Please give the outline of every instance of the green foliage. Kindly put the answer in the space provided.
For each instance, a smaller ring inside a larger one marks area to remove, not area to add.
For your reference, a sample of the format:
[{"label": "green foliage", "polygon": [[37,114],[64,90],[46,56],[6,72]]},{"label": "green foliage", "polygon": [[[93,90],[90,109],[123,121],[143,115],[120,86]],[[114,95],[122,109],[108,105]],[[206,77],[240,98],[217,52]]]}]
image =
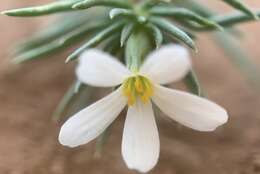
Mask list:
[{"label": "green foliage", "polygon": [[193,93],[199,96],[204,96],[203,92],[202,91],[200,83],[196,74],[193,70],[187,74],[184,80],[184,81],[186,85],[192,93]]},{"label": "green foliage", "polygon": [[240,0],[222,0],[225,2],[237,9],[243,12],[247,15],[252,17],[256,19],[260,18],[253,12]]},{"label": "green foliage", "polygon": [[151,17],[150,19],[151,23],[152,23],[162,29],[162,31],[168,32],[171,36],[179,41],[183,42],[185,44],[192,49],[196,51],[197,51],[195,44],[191,37],[186,33],[182,30],[170,22],[164,19],[155,17]]},{"label": "green foliage", "polygon": [[75,81],[68,89],[55,110],[53,114],[53,120],[57,122],[63,120],[61,119],[67,118],[74,114],[75,113],[79,110],[83,108],[91,102],[91,95],[94,90],[92,87],[84,85],[77,81]]},{"label": "green foliage", "polygon": [[133,23],[130,23],[126,24],[122,30],[121,35],[120,41],[120,45],[121,47],[125,45],[125,43],[128,39],[132,33],[134,29],[135,25]]},{"label": "green foliage", "polygon": [[[101,0],[61,0],[39,6],[4,11],[1,13],[9,16],[28,17],[47,15],[61,12],[64,14],[48,27],[37,33],[19,44],[15,52],[15,62],[20,63],[39,58],[43,58],[77,44],[83,42],[73,53],[69,55],[66,61],[76,60],[81,53],[88,48],[97,46],[114,55],[118,55],[121,61],[125,63],[131,70],[137,70],[147,54],[154,49],[158,48],[163,44],[171,42],[179,42],[196,51],[195,41],[197,32],[202,32],[221,31],[214,34],[216,42],[229,56],[232,61],[238,68],[249,80],[255,84],[260,84],[260,73],[257,66],[249,61],[247,54],[230,38],[234,37],[238,30],[234,29],[234,25],[244,22],[253,21],[260,17],[260,11],[255,12],[251,10],[240,0],[221,0],[225,3],[240,11],[235,13],[232,12],[224,15],[216,13],[196,0]],[[90,87],[80,87],[76,82],[68,91],[61,102],[55,115],[60,116],[67,108],[74,107],[72,103],[79,100],[76,96],[82,91],[90,91]],[[198,95],[202,95],[201,90],[201,86],[194,71],[191,71],[184,80],[190,91]],[[73,92],[75,88],[81,90],[76,90],[78,93]],[[96,8],[101,6],[106,8]]]},{"label": "green foliage", "polygon": [[168,7],[155,7],[151,10],[151,14],[159,16],[170,16],[180,19],[178,20],[183,20],[183,19],[192,21],[202,26],[208,27],[212,27],[219,30],[223,30],[221,26],[217,23],[216,22],[199,15],[194,12],[184,8],[177,8],[166,6]]},{"label": "green foliage", "polygon": [[224,32],[220,33],[218,32],[213,34],[213,38],[216,42],[224,51],[227,57],[233,65],[235,65],[246,78],[252,86],[253,85],[256,89],[260,88],[259,74],[260,76],[260,69],[257,65],[257,64],[251,62],[250,59],[249,54],[242,48],[240,48],[239,43],[238,43],[228,34]]},{"label": "green foliage", "polygon": [[[93,12],[88,15],[83,14],[77,15],[71,15],[66,22],[59,22],[58,25],[52,25],[48,30],[29,40],[20,46],[19,53],[15,60],[18,63],[42,57],[66,48],[84,39],[89,39],[67,58],[67,62],[75,59],[87,48],[96,46],[117,31],[121,32],[120,42],[122,47],[125,44],[132,33],[133,26],[137,26],[143,28],[149,28],[152,33],[150,37],[155,41],[157,48],[161,45],[164,39],[169,35],[173,37],[174,41],[178,41],[182,42],[192,49],[196,51],[194,40],[195,37],[191,30],[197,31],[220,30],[224,27],[228,27],[241,22],[252,20],[252,16],[259,15],[252,12],[243,4],[237,0],[226,0],[227,3],[244,12],[244,14],[214,15],[210,10],[203,8],[198,3],[191,0],[186,0],[182,1],[178,0],[172,2],[156,0],[148,0],[139,2],[120,0],[63,0],[40,6],[4,11],[3,14],[22,17],[27,16],[36,16],[67,11],[71,11],[87,9],[91,7],[101,6],[114,8],[109,12],[110,20],[108,14],[100,15],[99,18],[92,18]],[[94,26],[90,23],[101,21],[101,24]],[[182,24],[181,26],[175,24],[175,22]],[[89,20],[81,19],[82,16]],[[89,38],[89,34],[93,34],[93,36]],[[169,21],[165,17],[171,18]],[[121,22],[124,21],[126,25]],[[99,9],[97,11],[103,11]]]},{"label": "green foliage", "polygon": [[44,5],[40,6],[31,7],[4,11],[1,13],[10,16],[28,17],[36,16],[40,16],[54,13],[61,12],[69,11],[73,10],[72,7],[75,4],[81,0],[77,1],[70,0],[68,1],[59,1]]},{"label": "green foliage", "polygon": [[155,44],[157,49],[160,48],[161,44],[162,46],[163,40],[163,35],[161,31],[157,26],[152,24],[148,24],[147,27],[151,30],[154,40]]},{"label": "green foliage", "polygon": [[131,8],[130,4],[126,1],[118,0],[84,0],[79,2],[78,2],[74,4],[73,4],[72,8],[75,9],[85,9],[95,6],[106,6],[110,7],[127,8]]},{"label": "green foliage", "polygon": [[70,55],[68,57],[66,60],[66,62],[68,62],[77,58],[82,52],[88,48],[98,45],[101,42],[107,38],[112,34],[118,30],[123,26],[124,22],[125,21],[115,21],[115,22],[101,31],[84,44],[79,48],[76,50]]},{"label": "green foliage", "polygon": [[[193,50],[197,51],[195,44],[196,32],[209,32],[217,30],[221,31],[213,34],[215,41],[225,52],[233,64],[244,74],[247,79],[259,89],[260,87],[260,74],[259,67],[250,61],[247,54],[233,39],[238,30],[231,28],[235,25],[244,22],[253,21],[260,17],[260,11],[254,12],[247,7],[241,0],[221,0],[225,3],[240,11],[240,13],[218,14],[205,6],[196,0],[87,0],[60,0],[44,5],[4,11],[1,13],[9,16],[26,17],[42,16],[62,12],[64,14],[48,27],[37,33],[30,38],[18,44],[15,54],[15,63],[21,63],[40,58],[46,57],[54,53],[83,42],[73,53],[69,55],[66,61],[76,60],[79,55],[88,48],[97,46],[113,55],[115,55],[133,71],[137,71],[148,53],[166,43],[173,42],[181,42]],[[92,93],[95,89],[75,81],[64,95],[54,113],[53,118],[56,121],[63,120],[74,114],[74,113],[90,104]],[[184,81],[188,89],[194,94],[205,97],[200,83],[194,69],[185,77]],[[96,147],[96,155],[100,156],[103,147],[109,135],[109,128],[98,139]],[[95,8],[100,6],[105,8]]]}]

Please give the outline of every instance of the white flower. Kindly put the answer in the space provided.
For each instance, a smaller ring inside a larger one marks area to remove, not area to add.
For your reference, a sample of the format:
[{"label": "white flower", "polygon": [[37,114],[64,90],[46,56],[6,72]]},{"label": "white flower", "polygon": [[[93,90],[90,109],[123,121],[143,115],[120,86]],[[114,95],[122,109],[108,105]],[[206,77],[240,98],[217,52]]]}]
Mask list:
[{"label": "white flower", "polygon": [[80,81],[89,85],[104,87],[111,87],[121,85],[114,92],[79,112],[73,116],[62,126],[59,137],[60,143],[66,146],[75,147],[89,142],[98,136],[112,123],[127,104],[129,107],[124,127],[122,145],[122,154],[125,162],[130,169],[135,169],[141,172],[147,172],[155,166],[158,160],[160,145],[157,127],[155,120],[151,102],[152,101],[166,114],[174,120],[190,128],[200,131],[213,131],[219,126],[227,122],[228,116],[225,110],[216,104],[208,100],[188,93],[166,88],[160,85],[162,85],[179,80],[184,77],[191,68],[190,58],[187,50],[181,46],[175,45],[168,45],[150,54],[138,72],[131,72],[122,64],[110,55],[95,49],[91,49],[85,52],[81,57],[76,73]]}]

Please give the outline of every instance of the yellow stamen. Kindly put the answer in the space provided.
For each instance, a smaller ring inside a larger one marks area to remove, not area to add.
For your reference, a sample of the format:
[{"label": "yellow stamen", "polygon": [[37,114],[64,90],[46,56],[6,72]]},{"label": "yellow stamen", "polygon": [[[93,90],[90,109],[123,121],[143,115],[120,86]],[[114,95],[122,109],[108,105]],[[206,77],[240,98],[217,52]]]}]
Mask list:
[{"label": "yellow stamen", "polygon": [[143,95],[139,97],[142,99],[140,100],[144,103],[147,103],[149,100],[150,99],[148,95]]},{"label": "yellow stamen", "polygon": [[144,81],[144,84],[146,89],[147,95],[152,96],[153,94],[153,88],[151,83],[149,82],[151,81]]},{"label": "yellow stamen", "polygon": [[143,85],[141,80],[142,79],[137,76],[135,79],[135,90],[136,88],[137,92],[142,93],[144,90]]},{"label": "yellow stamen", "polygon": [[141,97],[140,98],[143,103],[147,103],[150,99],[153,94],[153,87],[149,79],[143,76],[139,75],[135,75],[135,76],[130,77],[123,82],[123,93],[128,99],[128,105],[132,105],[136,103],[137,97]]},{"label": "yellow stamen", "polygon": [[131,94],[131,84],[128,78],[123,84],[123,91],[125,96],[130,96]]}]

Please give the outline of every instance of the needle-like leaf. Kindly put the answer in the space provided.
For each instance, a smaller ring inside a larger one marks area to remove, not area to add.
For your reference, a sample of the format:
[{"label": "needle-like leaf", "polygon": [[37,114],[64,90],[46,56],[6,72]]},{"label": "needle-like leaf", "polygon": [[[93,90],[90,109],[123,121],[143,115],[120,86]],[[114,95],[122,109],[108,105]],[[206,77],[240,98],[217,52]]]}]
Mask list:
[{"label": "needle-like leaf", "polygon": [[[192,0],[184,0],[186,1],[180,0],[174,0],[175,4],[182,7],[186,7],[191,10],[207,18],[209,18],[219,24],[223,27],[229,27],[228,32],[233,35],[238,35],[236,34],[241,32],[240,31],[234,28],[229,28],[233,25],[237,24],[241,22],[244,22],[253,20],[254,18],[245,14],[238,13],[234,13],[223,15],[216,15],[215,11],[213,11],[207,7],[196,1]],[[191,29],[198,31],[212,30],[215,28],[209,27],[203,27],[191,26]],[[259,18],[260,16],[260,11],[256,11],[255,13]]]},{"label": "needle-like leaf", "polygon": [[150,23],[150,24],[147,25],[147,26],[151,31],[154,38],[155,44],[157,49],[160,48],[161,44],[162,46],[163,40],[163,35],[160,29],[156,26]]},{"label": "needle-like leaf", "polygon": [[78,28],[78,29],[56,39],[51,42],[45,44],[27,51],[23,52],[17,56],[14,60],[15,63],[22,63],[26,61],[32,60],[38,58],[48,55],[56,51],[58,51],[69,46],[70,46],[70,44],[74,43],[86,38],[88,35],[88,33],[101,28],[107,23],[100,21],[99,22],[101,23],[88,24]]},{"label": "needle-like leaf", "polygon": [[[103,50],[111,54],[111,55],[115,55],[120,49],[121,48],[120,45],[120,35],[121,37],[120,33],[117,34],[112,36],[105,41],[103,48]],[[111,44],[112,43],[114,44]]]},{"label": "needle-like leaf", "polygon": [[[214,21],[224,27],[228,27],[229,28],[237,24],[244,22],[252,21],[253,19],[253,18],[245,14],[237,13],[231,13],[229,14],[223,15],[219,15],[213,16],[210,18],[213,22]],[[215,28],[208,26],[203,27],[195,25],[194,25],[191,23],[181,23],[183,24],[187,27],[193,30],[200,31],[207,31],[214,30]],[[230,31],[230,33],[234,34],[238,33],[236,32],[238,31],[233,29],[228,31]],[[260,16],[260,11],[258,11],[257,10],[256,15]]]},{"label": "needle-like leaf", "polygon": [[[84,85],[78,86],[79,82],[80,81],[75,81],[69,88],[61,100],[53,114],[53,118],[52,116],[53,121],[59,121],[62,119],[66,119],[66,118],[71,116],[85,107],[91,103],[91,95],[94,89],[92,87]],[[79,91],[75,92],[75,91],[77,87]]]},{"label": "needle-like leaf", "polygon": [[30,60],[36,59],[41,57],[46,56],[50,54],[63,48],[65,48],[59,42],[55,40],[56,41],[51,42],[47,44],[30,50],[22,53],[18,55],[18,56],[13,59],[13,62],[19,64],[19,63],[23,63]]},{"label": "needle-like leaf", "polygon": [[125,43],[133,31],[135,26],[133,23],[128,23],[130,24],[126,24],[123,29],[121,33],[120,44],[121,47],[123,47]]},{"label": "needle-like leaf", "polygon": [[186,76],[184,80],[186,85],[192,93],[193,93],[199,96],[203,96],[203,95],[200,83],[195,72],[193,70],[189,72]]},{"label": "needle-like leaf", "polygon": [[63,45],[67,45],[74,41],[75,40],[79,39],[80,38],[85,35],[91,31],[98,30],[106,27],[109,26],[110,22],[104,21],[100,19],[96,24],[95,22],[91,24],[92,23],[89,23],[69,33],[60,39],[59,42]]},{"label": "needle-like leaf", "polygon": [[237,68],[247,79],[254,87],[259,90],[260,88],[260,70],[259,66],[255,63],[251,62],[247,52],[243,49],[240,46],[231,36],[224,32],[217,32],[213,34],[215,41],[222,49],[223,49],[227,56],[230,60]]},{"label": "needle-like leaf", "polygon": [[104,145],[105,145],[109,137],[111,131],[110,130],[112,125],[110,125],[97,139],[96,143],[96,147],[94,155],[94,157],[98,158],[101,157]]},{"label": "needle-like leaf", "polygon": [[259,19],[259,17],[252,11],[240,0],[222,0],[225,2],[237,9],[243,12],[249,16],[253,17],[251,18]]},{"label": "needle-like leaf", "polygon": [[216,13],[210,9],[209,8],[198,1],[196,0],[174,0],[174,5],[181,7],[186,8],[202,16],[207,18],[214,15]]},{"label": "needle-like leaf", "polygon": [[72,6],[78,2],[80,2],[80,0],[75,1],[73,0],[69,0],[65,1],[59,1],[44,5],[40,6],[29,7],[25,8],[9,10],[1,12],[3,14],[10,16],[29,17],[45,15],[60,12],[69,11],[73,10],[72,7]]},{"label": "needle-like leaf", "polygon": [[189,36],[188,34],[187,34],[183,31],[174,25],[170,22],[162,18],[152,17],[149,20],[154,24],[158,26],[160,28],[166,32],[170,34],[176,39],[183,42],[185,44],[196,52],[197,52],[197,49],[194,42]]},{"label": "needle-like leaf", "polygon": [[[80,27],[85,24],[83,23],[89,22],[92,17],[93,19],[93,15],[91,18],[87,16],[83,15],[71,15],[67,16],[67,15],[56,20],[47,27],[42,29],[43,30],[39,31],[32,36],[18,43],[15,49],[15,54],[18,54],[41,46],[47,43],[49,43],[63,35],[65,35],[75,29]],[[77,20],[74,19],[77,18]],[[56,24],[58,23],[59,25]]]},{"label": "needle-like leaf", "polygon": [[182,20],[190,20],[199,24],[203,26],[211,27],[215,28],[219,30],[223,30],[223,29],[220,25],[215,22],[210,20],[211,19],[204,18],[204,17],[197,14],[196,13],[189,10],[185,8],[181,8],[165,7],[153,7],[150,12],[152,15],[163,16],[172,16],[178,18]]},{"label": "needle-like leaf", "polygon": [[85,9],[96,6],[105,6],[119,8],[131,8],[131,7],[126,1],[118,0],[84,0],[79,2],[75,4],[74,4],[72,8],[77,9]]},{"label": "needle-like leaf", "polygon": [[[252,21],[252,17],[245,14],[237,13],[229,13],[231,14],[222,15],[218,15],[211,17],[211,21],[212,20],[226,27],[227,27],[237,24],[244,22]],[[256,15],[259,17],[260,17],[260,11],[256,11],[255,14]]]},{"label": "needle-like leaf", "polygon": [[112,9],[109,13],[110,18],[113,19],[118,16],[133,16],[134,15],[132,10],[119,8],[116,8]]},{"label": "needle-like leaf", "polygon": [[62,113],[63,113],[65,109],[71,101],[73,97],[74,97],[76,93],[75,92],[75,88],[77,84],[77,82],[74,82],[69,88],[65,94],[64,95],[56,109],[53,115],[53,120],[56,121],[60,120],[61,116],[62,118]]},{"label": "needle-like leaf", "polygon": [[125,22],[121,20],[122,21],[117,21],[112,24],[108,27],[103,30],[96,35],[86,43],[76,50],[70,55],[68,57],[66,60],[66,63],[77,58],[83,51],[90,47],[91,47],[95,46],[104,40],[111,35],[111,34],[115,32],[121,28]]}]

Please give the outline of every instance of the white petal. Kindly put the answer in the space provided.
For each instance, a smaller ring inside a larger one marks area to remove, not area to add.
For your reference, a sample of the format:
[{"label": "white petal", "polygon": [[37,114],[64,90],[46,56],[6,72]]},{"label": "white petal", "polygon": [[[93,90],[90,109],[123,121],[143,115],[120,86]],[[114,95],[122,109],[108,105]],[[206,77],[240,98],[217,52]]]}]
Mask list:
[{"label": "white petal", "polygon": [[107,87],[115,86],[121,84],[124,79],[125,78],[131,74],[129,70],[122,64],[110,55],[106,53],[96,49],[90,49],[83,53],[80,58],[79,64],[76,70],[76,72],[78,79],[84,83],[94,86]]},{"label": "white petal", "polygon": [[148,57],[142,66],[139,73],[143,74],[147,76],[153,81],[160,84],[165,84],[180,80],[182,78],[186,75],[191,68],[191,65],[189,53],[187,49],[179,45],[170,44],[162,47],[156,51],[152,52]]},{"label": "white petal", "polygon": [[154,94],[153,98],[152,98],[156,105],[158,105],[161,110],[171,118],[184,125],[193,129],[200,131],[213,131],[219,126],[227,122],[228,118],[227,112],[220,106],[208,100],[188,93],[166,88],[158,85],[156,85],[154,90]]},{"label": "white petal", "polygon": [[95,138],[103,132],[115,119],[122,110],[126,104],[126,98],[122,94],[122,89],[120,88],[115,91],[109,95],[100,100],[86,108],[82,110],[73,116],[68,120],[65,123],[62,127],[60,131],[59,138],[59,142],[63,145],[71,147],[75,147],[87,143]]},{"label": "white petal", "polygon": [[122,153],[124,160],[127,164],[128,168],[137,170],[144,173],[149,171],[155,166],[157,162],[159,157],[160,145],[158,131],[153,112],[151,102],[145,104],[138,100],[135,105],[129,108],[126,119],[124,128],[122,144]]}]

